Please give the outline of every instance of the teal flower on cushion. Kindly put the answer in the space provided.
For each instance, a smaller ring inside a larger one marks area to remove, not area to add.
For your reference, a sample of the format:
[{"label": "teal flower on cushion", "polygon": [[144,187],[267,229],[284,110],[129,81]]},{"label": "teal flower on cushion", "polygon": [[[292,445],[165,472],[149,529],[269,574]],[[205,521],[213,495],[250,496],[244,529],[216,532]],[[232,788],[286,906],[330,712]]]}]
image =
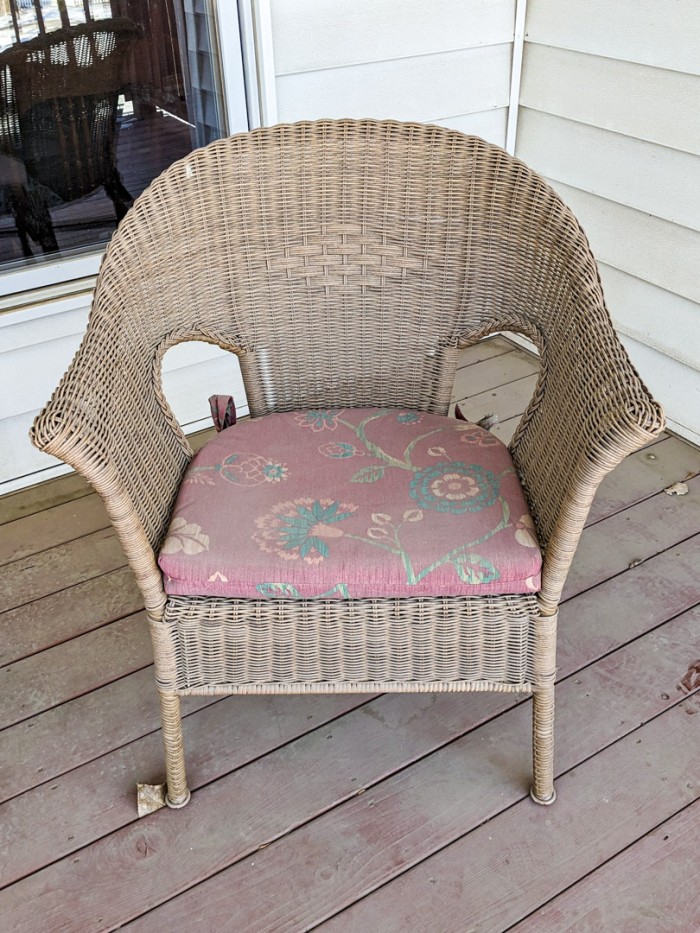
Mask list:
[{"label": "teal flower on cushion", "polygon": [[456,514],[479,511],[494,504],[499,494],[499,480],[493,472],[475,464],[468,465],[462,462],[441,462],[417,472],[411,480],[409,492],[420,508]]},{"label": "teal flower on cushion", "polygon": [[266,482],[279,482],[285,478],[288,470],[287,466],[279,463],[269,462],[262,467],[262,474]]},{"label": "teal flower on cushion", "polygon": [[262,551],[274,554],[287,560],[301,559],[310,564],[318,563],[329,556],[328,539],[343,537],[343,532],[336,524],[346,519],[357,509],[356,505],[342,503],[328,499],[314,500],[305,498],[277,504],[271,512],[256,519],[257,530],[252,536]]},{"label": "teal flower on cushion", "polygon": [[422,419],[422,414],[414,411],[400,411],[396,417],[397,422],[404,424],[418,424]]},{"label": "teal flower on cushion", "polygon": [[345,409],[328,409],[326,410],[311,410],[299,413],[295,415],[295,419],[300,426],[305,427],[310,427],[315,433],[325,429],[334,430],[337,426],[337,418]]},{"label": "teal flower on cushion", "polygon": [[469,553],[455,558],[452,562],[459,577],[466,583],[474,585],[481,585],[490,583],[500,578],[500,572],[491,561],[477,554]]}]

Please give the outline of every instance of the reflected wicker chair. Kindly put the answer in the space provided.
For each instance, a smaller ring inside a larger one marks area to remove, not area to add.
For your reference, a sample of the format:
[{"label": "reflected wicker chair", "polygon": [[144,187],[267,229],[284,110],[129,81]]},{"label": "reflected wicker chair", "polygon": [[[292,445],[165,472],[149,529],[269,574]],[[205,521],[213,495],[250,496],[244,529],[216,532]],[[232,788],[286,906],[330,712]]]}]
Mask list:
[{"label": "reflected wicker chair", "polygon": [[[608,471],[663,430],[663,414],[641,383],[613,331],[590,248],[574,216],[538,175],[494,145],[443,128],[406,123],[345,120],[277,126],[218,141],[174,164],[140,197],[110,243],[100,273],[86,337],[65,378],[33,428],[33,443],[81,471],[102,495],[143,594],[151,626],[162,715],[169,806],[180,807],[189,799],[184,764],[179,696],[189,694],[301,693],[499,690],[533,694],[534,777],[531,794],[539,804],[553,802],[553,731],[556,621],[559,598],[596,488]],[[162,354],[181,341],[203,340],[238,354],[253,419],[279,412],[378,406],[447,415],[459,350],[498,330],[530,337],[541,353],[541,376],[510,447],[543,554],[541,586],[531,593],[391,598],[234,598],[166,594],[157,559],[192,452],[161,391]]]},{"label": "reflected wicker chair", "polygon": [[8,201],[14,216],[24,255],[32,256],[29,236],[47,252],[59,250],[49,209],[51,195],[66,202],[78,199],[103,186],[114,206],[117,222],[124,217],[133,199],[124,186],[117,167],[116,150],[118,95],[122,86],[125,61],[134,39],[140,35],[139,27],[125,19],[108,19],[60,29],[17,44],[0,54],[0,152],[23,162],[30,183],[10,185]]}]

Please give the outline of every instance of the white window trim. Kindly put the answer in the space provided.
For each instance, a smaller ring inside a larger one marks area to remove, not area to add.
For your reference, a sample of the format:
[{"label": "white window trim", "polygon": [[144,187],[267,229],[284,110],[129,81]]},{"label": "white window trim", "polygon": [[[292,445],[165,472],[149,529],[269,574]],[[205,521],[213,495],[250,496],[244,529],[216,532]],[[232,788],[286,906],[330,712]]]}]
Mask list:
[{"label": "white window trim", "polygon": [[518,119],[524,48],[527,5],[527,0],[516,0],[514,28],[513,56],[511,70],[511,78],[505,148],[509,154],[515,155],[516,140]]},{"label": "white window trim", "polygon": [[274,57],[271,0],[248,0],[252,3],[253,13],[253,32],[255,40],[256,68],[258,89],[260,120],[262,126],[270,126],[278,123],[278,114]]},{"label": "white window trim", "polygon": [[5,300],[0,302],[0,311],[14,311],[25,307],[27,303],[35,304],[37,290],[55,286],[65,286],[68,292],[72,291],[70,283],[80,279],[95,278],[105,249],[98,250],[71,258],[63,258],[52,261],[40,261],[12,270],[3,272],[0,278],[0,297]]},{"label": "white window trim", "polygon": [[[243,132],[249,128],[251,107],[247,87],[251,80],[245,55],[245,49],[249,38],[248,33],[250,28],[244,20],[243,1],[239,12],[236,3],[229,0],[212,0],[214,16],[214,32],[220,56],[224,103],[226,114],[226,125],[229,134]],[[243,111],[241,105],[245,101],[247,113]]]}]

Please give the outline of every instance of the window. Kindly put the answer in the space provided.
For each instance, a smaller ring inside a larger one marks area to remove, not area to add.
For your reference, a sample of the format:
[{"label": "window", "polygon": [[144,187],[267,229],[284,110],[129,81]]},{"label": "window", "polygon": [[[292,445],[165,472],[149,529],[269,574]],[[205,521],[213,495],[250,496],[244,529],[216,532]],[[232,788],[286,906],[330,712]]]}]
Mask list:
[{"label": "window", "polygon": [[227,132],[213,12],[207,0],[23,0],[0,0],[0,270],[75,255],[104,246],[135,197],[167,166],[196,147],[206,144]]}]

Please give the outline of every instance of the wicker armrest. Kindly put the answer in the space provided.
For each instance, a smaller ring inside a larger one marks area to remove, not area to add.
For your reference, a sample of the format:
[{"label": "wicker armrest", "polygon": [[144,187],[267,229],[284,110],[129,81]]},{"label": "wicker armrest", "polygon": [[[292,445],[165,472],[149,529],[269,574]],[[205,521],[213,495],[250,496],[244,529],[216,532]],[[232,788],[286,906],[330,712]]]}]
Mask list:
[{"label": "wicker armrest", "polygon": [[183,473],[192,455],[191,447],[158,390],[155,394],[151,372],[140,371],[134,360],[115,341],[115,351],[111,356],[93,345],[91,328],[64,378],[44,410],[35,420],[29,436],[36,447],[67,462],[88,479],[103,499],[149,609],[159,613],[165,601],[160,572],[156,564],[155,555],[167,528],[170,514]]},{"label": "wicker armrest", "polygon": [[642,382],[611,327],[598,281],[593,288],[571,293],[577,305],[576,313],[562,315],[562,326],[554,328],[543,350],[541,376],[532,400],[511,442],[511,450],[531,507],[545,553],[543,572],[542,601],[544,609],[556,607],[595,493],[604,476],[629,455],[657,436],[665,427],[663,413]]}]

